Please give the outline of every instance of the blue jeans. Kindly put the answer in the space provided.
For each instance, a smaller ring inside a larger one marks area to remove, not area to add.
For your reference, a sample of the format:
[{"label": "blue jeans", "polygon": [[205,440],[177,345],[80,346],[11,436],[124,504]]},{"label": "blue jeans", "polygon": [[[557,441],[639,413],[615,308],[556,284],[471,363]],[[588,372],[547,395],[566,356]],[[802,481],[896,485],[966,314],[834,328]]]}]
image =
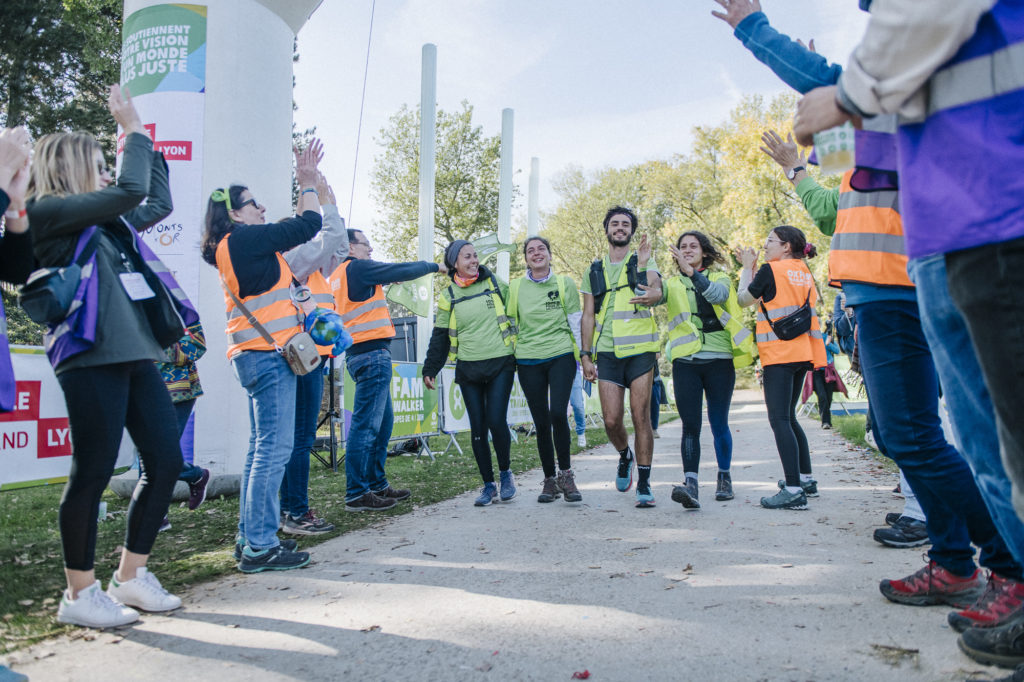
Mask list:
[{"label": "blue jeans", "polygon": [[323,392],[324,379],[323,362],[321,367],[305,375],[296,377],[296,396],[294,442],[292,453],[285,470],[280,489],[280,505],[282,513],[288,513],[296,518],[303,516],[309,510],[308,489],[310,455],[315,436]]},{"label": "blue jeans", "polygon": [[354,501],[370,491],[379,492],[389,487],[385,472],[387,449],[393,426],[393,413],[390,389],[392,374],[392,364],[390,350],[385,348],[357,354],[346,358],[346,367],[356,384],[351,423],[345,445],[346,455],[346,502]]},{"label": "blue jeans", "polygon": [[575,422],[575,431],[578,436],[584,433],[586,429],[585,410],[585,400],[582,385],[582,375],[579,369],[577,368],[570,394],[570,402],[574,414]]},{"label": "blue jeans", "polygon": [[1001,459],[994,408],[977,359],[972,351],[971,340],[965,322],[949,295],[945,257],[939,255],[910,261],[907,271],[917,286],[922,323],[941,382],[959,449],[973,471],[975,480],[1000,534],[1019,563],[1024,563],[1024,525],[1012,506],[1011,484]]},{"label": "blue jeans", "polygon": [[279,508],[278,490],[293,448],[295,424],[296,377],[282,356],[275,351],[243,351],[233,358],[232,363],[236,376],[248,395],[251,433],[240,489],[239,535],[255,552],[278,546]]},{"label": "blue jeans", "polygon": [[917,304],[910,301],[879,301],[856,305],[855,310],[859,326],[860,355],[863,374],[873,406],[873,413],[887,453],[903,471],[926,515],[928,532],[932,543],[929,558],[956,575],[967,576],[975,570],[972,542],[980,548],[980,563],[1002,576],[1016,578],[1020,577],[1020,567],[1001,538],[985,505],[966,460],[945,440],[938,414],[938,382],[931,354],[922,330]]}]

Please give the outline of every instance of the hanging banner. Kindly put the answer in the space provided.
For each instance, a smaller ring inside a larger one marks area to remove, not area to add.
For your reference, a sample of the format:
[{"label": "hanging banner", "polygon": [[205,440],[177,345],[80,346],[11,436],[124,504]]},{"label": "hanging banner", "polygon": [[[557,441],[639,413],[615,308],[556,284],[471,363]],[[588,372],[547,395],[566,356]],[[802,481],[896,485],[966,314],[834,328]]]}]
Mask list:
[{"label": "hanging banner", "polygon": [[[445,365],[440,372],[441,389],[444,393],[442,416],[442,430],[446,433],[454,433],[470,430],[470,424],[461,390],[454,381],[455,375],[454,365]],[[513,386],[506,415],[507,423],[511,425],[529,423],[534,422],[517,375],[514,380]]]},{"label": "hanging banner", "polygon": [[[157,151],[162,151],[169,167],[170,188],[175,208],[170,215],[144,231],[143,238],[172,273],[191,300],[198,300],[199,246],[205,203],[202,193],[202,159],[205,100],[207,6],[192,4],[161,4],[144,8],[128,16],[124,21],[121,72],[121,85],[128,90]],[[120,167],[124,139],[123,132],[118,137],[118,167]]]},{"label": "hanging banner", "polygon": [[[11,355],[16,381],[16,397],[14,409],[7,413],[0,413],[0,491],[17,488],[65,482],[70,468],[72,451],[69,425],[63,393],[42,347],[12,346]],[[134,449],[131,440],[124,433],[118,455],[116,467],[128,466],[132,463]]]},{"label": "hanging banner", "polygon": [[[437,391],[427,389],[423,382],[422,363],[392,362],[392,378],[390,387],[394,417],[391,439],[405,438],[418,435],[434,435],[439,433],[439,420]],[[345,367],[343,383],[344,439],[347,441],[352,419],[356,387],[355,382]]]}]

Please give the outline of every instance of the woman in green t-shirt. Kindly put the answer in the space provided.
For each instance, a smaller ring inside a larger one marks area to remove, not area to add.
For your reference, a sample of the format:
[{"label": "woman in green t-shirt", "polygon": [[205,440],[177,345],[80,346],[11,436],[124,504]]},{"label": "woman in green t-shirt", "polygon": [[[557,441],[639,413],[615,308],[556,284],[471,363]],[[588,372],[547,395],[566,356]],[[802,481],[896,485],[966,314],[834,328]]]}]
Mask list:
[{"label": "woman in green t-shirt", "polygon": [[[567,415],[568,404],[575,375],[582,314],[577,286],[570,277],[552,273],[550,243],[545,239],[534,235],[523,244],[528,274],[510,283],[508,314],[519,328],[515,353],[520,383],[533,418],[537,436],[537,446],[545,477],[538,502],[546,503],[554,501],[563,493],[567,502],[579,502],[582,498],[575,482],[570,460],[570,433]],[[558,464],[557,479],[555,469],[555,455],[556,451]]]},{"label": "woman in green t-shirt", "polygon": [[[455,383],[459,385],[470,423],[472,449],[485,486],[474,505],[486,506],[499,497],[503,501],[511,500],[517,494],[510,459],[511,439],[506,416],[515,373],[514,329],[505,312],[505,303],[508,299],[508,286],[496,278],[479,260],[472,244],[464,240],[454,240],[445,251],[445,260],[452,283],[442,291],[423,368],[424,382],[430,390],[436,387],[435,379],[449,353],[456,358]],[[488,437],[489,431],[499,464],[500,493],[495,483]]]}]

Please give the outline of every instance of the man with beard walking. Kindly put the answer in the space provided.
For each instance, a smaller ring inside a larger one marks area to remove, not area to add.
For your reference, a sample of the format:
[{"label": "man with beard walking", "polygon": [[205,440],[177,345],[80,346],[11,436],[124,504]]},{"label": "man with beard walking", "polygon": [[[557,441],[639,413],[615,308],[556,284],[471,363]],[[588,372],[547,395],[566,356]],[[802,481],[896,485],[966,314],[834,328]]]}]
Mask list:
[{"label": "man with beard walking", "polygon": [[[603,223],[609,247],[607,256],[593,262],[583,279],[580,289],[583,294],[582,339],[581,361],[584,378],[590,381],[599,381],[599,392],[606,433],[620,455],[615,485],[619,491],[626,492],[632,487],[634,464],[637,470],[636,508],[648,508],[656,505],[649,481],[653,448],[653,434],[650,419],[650,402],[657,352],[660,348],[658,332],[650,305],[659,302],[662,296],[660,275],[650,260],[651,247],[646,234],[642,236],[636,252],[628,248],[638,226],[636,215],[628,208],[616,206],[607,211]],[[626,387],[630,389],[630,402],[636,452],[630,448],[624,422],[624,396]]]}]

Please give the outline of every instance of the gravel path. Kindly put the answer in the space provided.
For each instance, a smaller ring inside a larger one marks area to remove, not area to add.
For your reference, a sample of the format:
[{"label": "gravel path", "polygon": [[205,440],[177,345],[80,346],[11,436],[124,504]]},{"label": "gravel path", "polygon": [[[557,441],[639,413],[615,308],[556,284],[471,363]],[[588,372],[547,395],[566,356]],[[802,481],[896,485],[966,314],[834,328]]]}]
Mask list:
[{"label": "gravel path", "polygon": [[890,604],[878,592],[879,579],[901,577],[921,567],[921,551],[885,549],[870,538],[886,512],[899,510],[903,502],[890,494],[896,478],[837,436],[805,420],[821,494],[805,512],[761,509],[758,498],[773,491],[782,472],[760,394],[738,391],[733,407],[735,501],[714,502],[715,463],[709,429],[705,428],[700,511],[685,511],[670,499],[671,486],[681,477],[679,420],[664,425],[656,443],[653,477],[656,509],[634,509],[632,492],[618,494],[613,485],[616,455],[608,444],[577,457],[574,465],[584,500],[579,505],[535,503],[542,476],[537,469],[519,478],[519,495],[513,502],[480,509],[472,507],[475,492],[340,537],[313,549],[314,563],[302,571],[231,576],[182,594],[187,606],[170,616],[146,616],[134,627],[99,633],[84,631],[10,655],[7,663],[33,680],[158,679],[195,675],[221,682],[257,679],[335,680],[570,680],[575,672],[589,671],[591,680],[958,680],[995,673],[960,654],[943,607],[920,608]]}]

